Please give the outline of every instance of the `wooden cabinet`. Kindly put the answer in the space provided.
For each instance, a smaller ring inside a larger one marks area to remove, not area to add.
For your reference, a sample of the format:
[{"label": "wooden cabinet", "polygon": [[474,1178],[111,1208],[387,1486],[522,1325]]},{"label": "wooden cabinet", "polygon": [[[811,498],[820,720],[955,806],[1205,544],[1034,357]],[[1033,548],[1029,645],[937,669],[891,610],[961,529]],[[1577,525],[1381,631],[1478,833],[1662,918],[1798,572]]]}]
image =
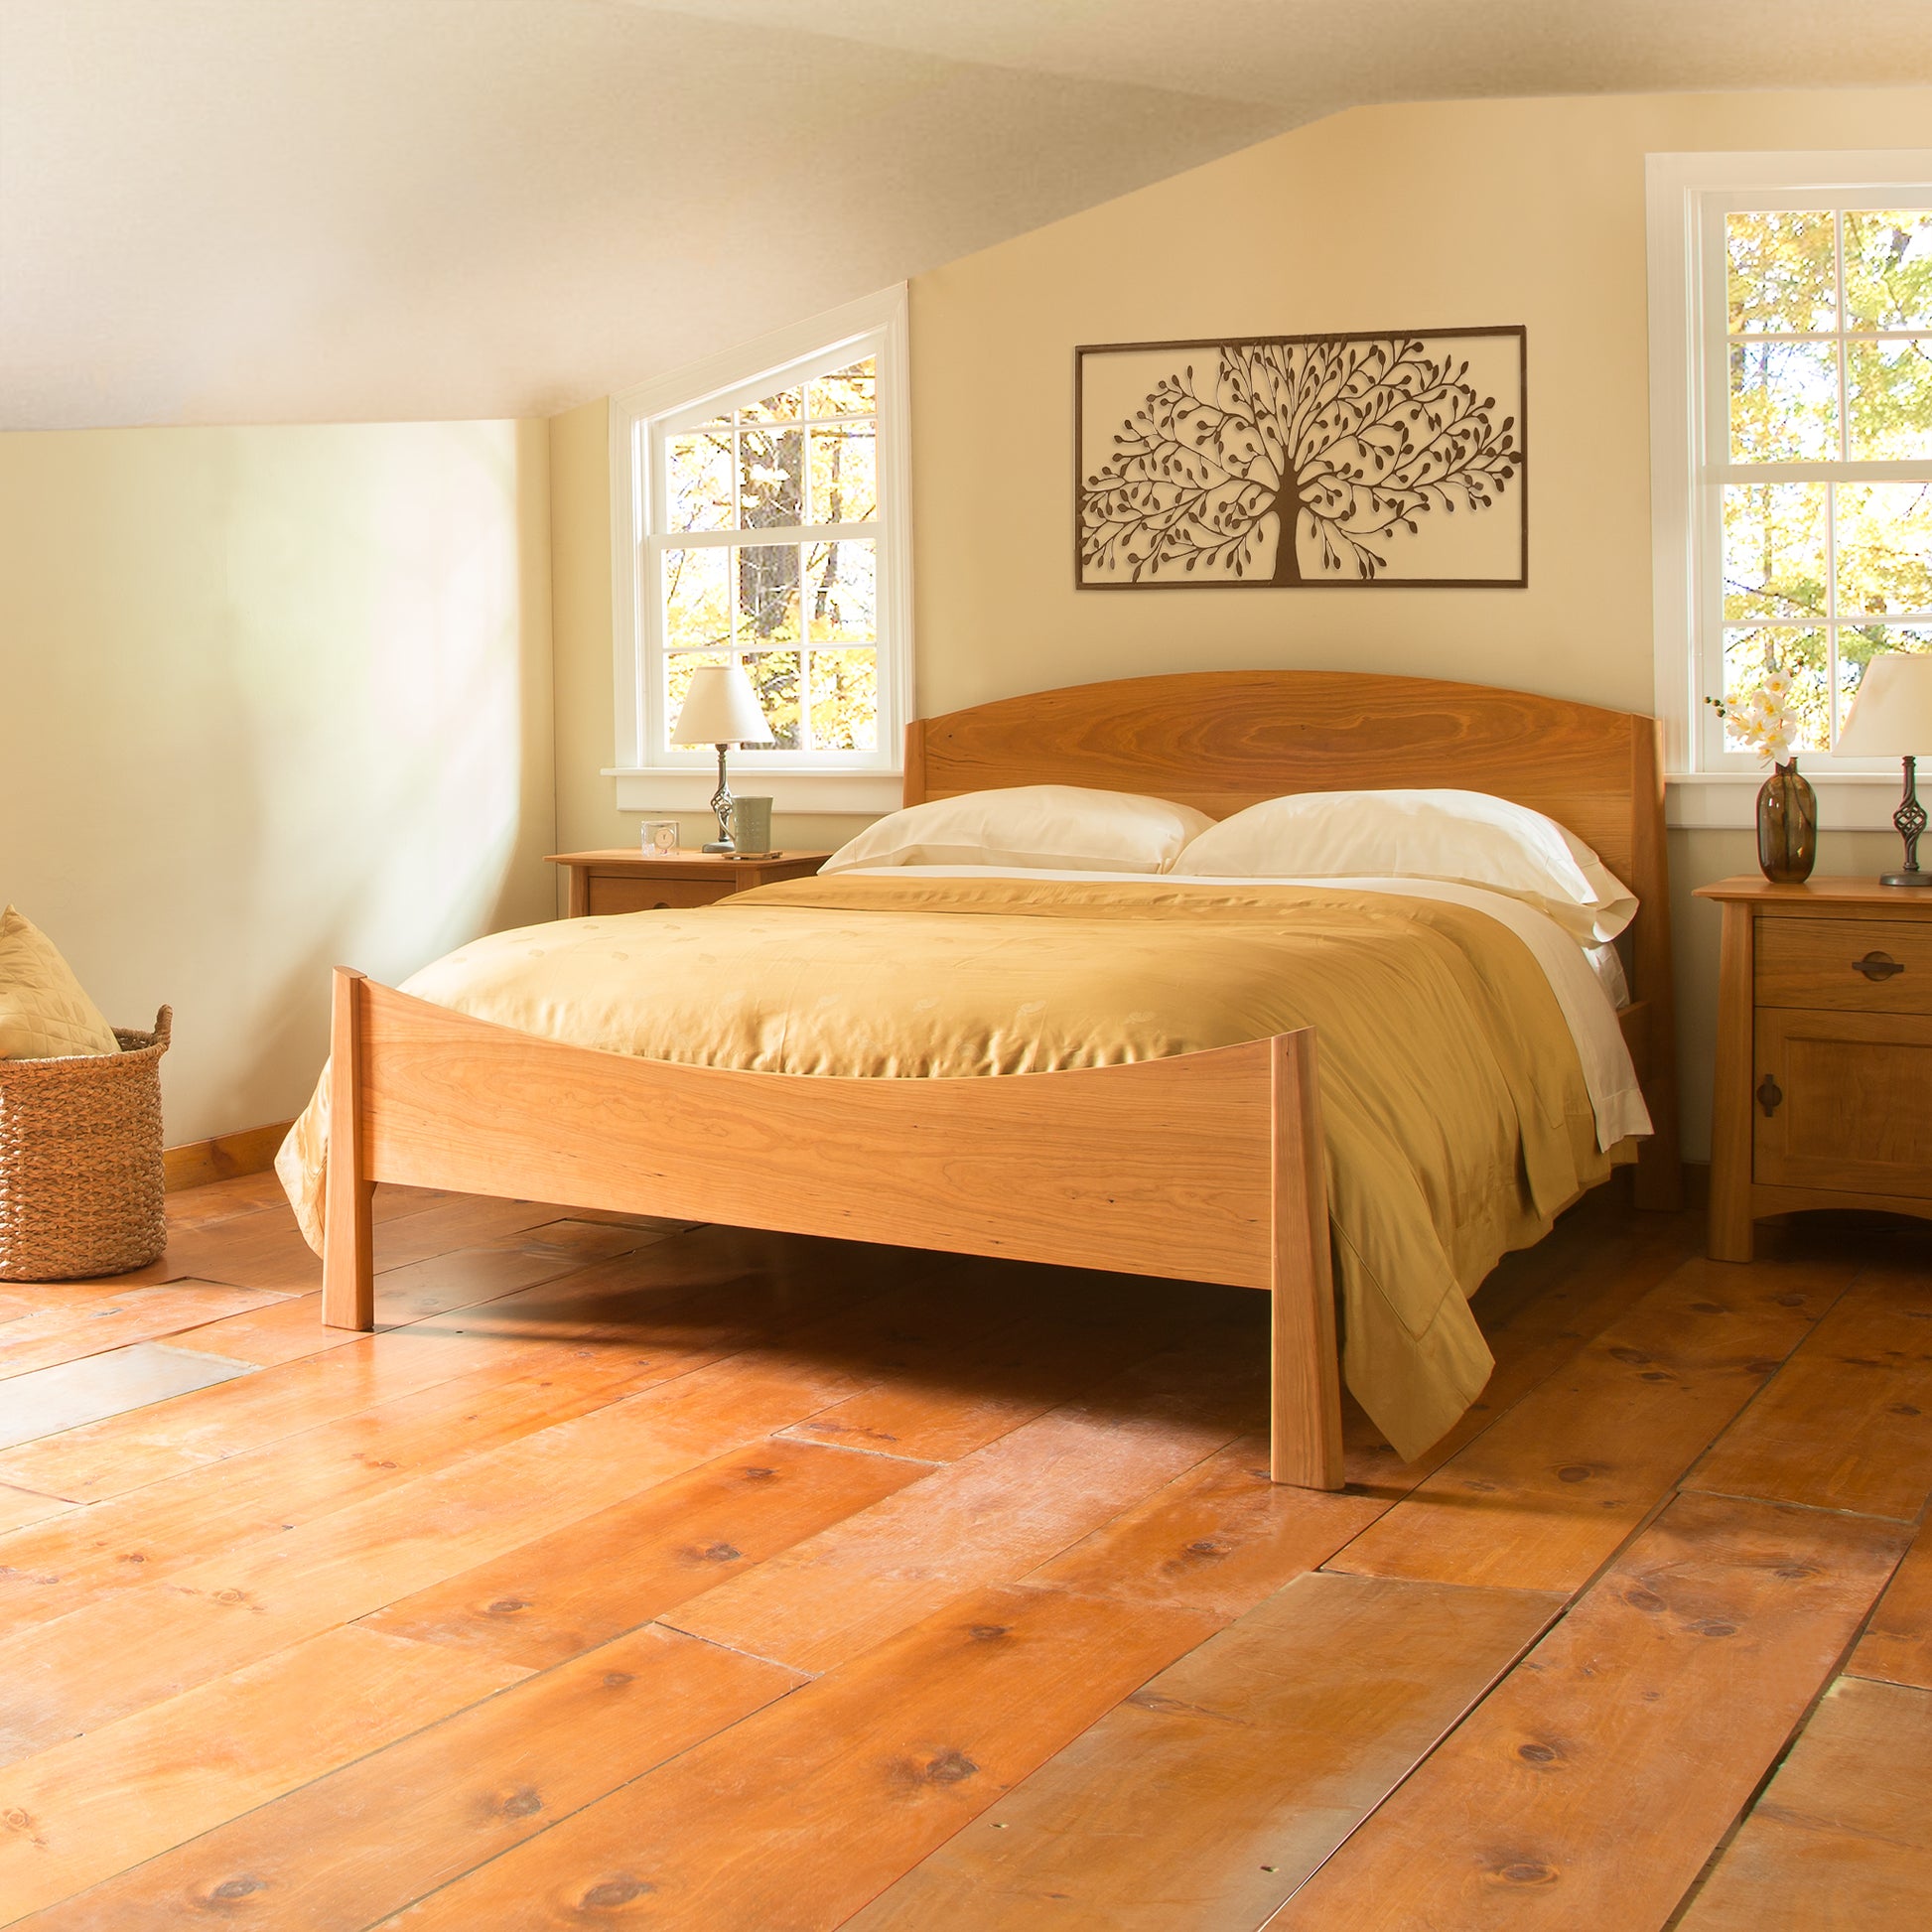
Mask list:
[{"label": "wooden cabinet", "polygon": [[1872,1206],[1932,1217],[1932,894],[1860,880],[1823,879],[1790,888],[1744,877],[1698,890],[1722,904],[1724,919],[1709,1250],[1716,1260],[1749,1261],[1755,1219],[1806,1207]]},{"label": "wooden cabinet", "polygon": [[830,853],[792,851],[752,858],[684,851],[672,854],[617,849],[550,856],[549,862],[569,869],[569,917],[702,906],[753,887],[814,875]]}]

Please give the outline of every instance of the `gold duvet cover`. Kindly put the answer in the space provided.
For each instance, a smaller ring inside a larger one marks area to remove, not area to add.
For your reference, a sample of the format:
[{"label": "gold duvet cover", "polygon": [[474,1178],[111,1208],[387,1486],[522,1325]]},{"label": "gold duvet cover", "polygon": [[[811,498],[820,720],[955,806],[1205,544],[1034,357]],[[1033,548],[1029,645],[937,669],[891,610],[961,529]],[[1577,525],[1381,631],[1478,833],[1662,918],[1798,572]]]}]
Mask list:
[{"label": "gold duvet cover", "polygon": [[[584,1046],[693,1064],[789,1073],[902,1078],[1002,1076],[1134,1061],[1226,1045],[1312,1025],[1317,1031],[1328,1192],[1348,1386],[1401,1455],[1417,1455],[1453,1424],[1482,1389],[1493,1363],[1466,1301],[1503,1251],[1535,1241],[1578,1192],[1608,1174],[1578,1054],[1547,978],[1523,943],[1495,919],[1458,905],[1346,889],[1125,881],[1116,883],[836,876],[774,885],[702,909],[584,918],[500,933],[473,942],[416,974],[402,990],[489,1022]],[[306,1234],[320,1245],[326,1089],[296,1126],[277,1163]]]}]

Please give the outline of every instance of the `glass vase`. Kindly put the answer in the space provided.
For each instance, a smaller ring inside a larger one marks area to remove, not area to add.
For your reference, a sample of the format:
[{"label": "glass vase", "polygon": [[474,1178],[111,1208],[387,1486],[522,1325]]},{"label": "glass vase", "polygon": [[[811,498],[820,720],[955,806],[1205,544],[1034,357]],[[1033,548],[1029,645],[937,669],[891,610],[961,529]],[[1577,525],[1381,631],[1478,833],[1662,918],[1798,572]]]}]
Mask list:
[{"label": "glass vase", "polygon": [[1816,861],[1817,831],[1817,803],[1814,789],[1798,771],[1796,758],[1776,765],[1758,792],[1756,817],[1759,866],[1768,881],[1780,884],[1798,884],[1809,878]]}]

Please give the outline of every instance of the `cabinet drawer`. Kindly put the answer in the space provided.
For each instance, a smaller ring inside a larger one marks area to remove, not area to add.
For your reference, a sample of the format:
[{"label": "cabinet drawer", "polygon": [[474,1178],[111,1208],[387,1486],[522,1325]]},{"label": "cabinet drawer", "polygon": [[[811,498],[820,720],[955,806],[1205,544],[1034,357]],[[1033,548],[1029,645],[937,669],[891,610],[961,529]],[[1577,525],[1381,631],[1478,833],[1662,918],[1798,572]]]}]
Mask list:
[{"label": "cabinet drawer", "polygon": [[1851,1012],[1932,1014],[1932,922],[1760,917],[1756,937],[1755,1002],[1759,1007],[1822,1008]]},{"label": "cabinet drawer", "polygon": [[589,911],[590,915],[626,913],[639,910],[691,908],[710,904],[733,892],[729,880],[703,881],[660,880],[621,874],[591,873],[589,884]]},{"label": "cabinet drawer", "polygon": [[1756,1015],[1752,1103],[1754,1142],[1753,1177],[1759,1183],[1919,1198],[1932,1196],[1932,1017],[1764,1010]]}]

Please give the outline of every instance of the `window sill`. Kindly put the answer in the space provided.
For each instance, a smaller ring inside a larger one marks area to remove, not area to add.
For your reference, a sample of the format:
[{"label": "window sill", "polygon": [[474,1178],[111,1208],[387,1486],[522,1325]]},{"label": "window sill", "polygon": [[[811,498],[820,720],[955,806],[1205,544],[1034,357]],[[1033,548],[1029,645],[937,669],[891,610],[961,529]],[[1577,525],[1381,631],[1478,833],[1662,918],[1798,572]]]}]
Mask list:
[{"label": "window sill", "polygon": [[[1669,827],[1688,829],[1747,829],[1755,826],[1755,801],[1764,773],[1727,772],[1671,775],[1667,778],[1666,816]],[[1888,831],[1902,788],[1900,773],[1850,772],[1828,773],[1804,772],[1818,795],[1820,829],[1827,831]]]},{"label": "window sill", "polygon": [[[771,796],[775,815],[876,817],[897,809],[902,802],[903,780],[897,772],[756,771],[733,767],[730,776],[734,792],[749,796]],[[606,768],[603,775],[615,779],[619,811],[669,814],[705,810],[717,783],[715,769],[665,769]]]},{"label": "window sill", "polygon": [[[754,773],[742,770],[732,772],[734,789],[747,795],[771,795],[775,814],[876,817],[900,807],[903,779],[897,773],[782,771]],[[1667,823],[1683,829],[1749,829],[1755,825],[1755,797],[1763,779],[1760,773],[1730,772],[1715,774],[1672,774],[1667,781]],[[1819,796],[1821,826],[1826,830],[1889,831],[1900,792],[1900,777],[1891,773],[1854,772],[1833,774],[1807,773]],[[711,769],[660,770],[607,767],[602,775],[615,779],[618,810],[646,814],[705,810],[717,780]]]}]

